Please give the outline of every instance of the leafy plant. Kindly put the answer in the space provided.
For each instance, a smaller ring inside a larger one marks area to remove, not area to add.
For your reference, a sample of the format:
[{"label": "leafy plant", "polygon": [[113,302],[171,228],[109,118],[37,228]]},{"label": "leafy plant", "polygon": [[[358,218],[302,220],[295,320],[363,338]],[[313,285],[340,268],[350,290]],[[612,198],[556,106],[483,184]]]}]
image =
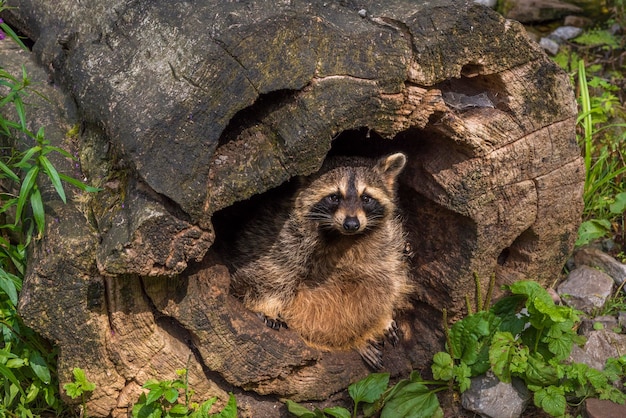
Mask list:
[{"label": "leafy plant", "polygon": [[[341,407],[329,407],[322,410],[318,409],[312,411],[290,400],[285,401],[289,412],[296,416],[304,418],[319,418],[328,417],[345,418],[356,417],[360,406],[365,417],[370,417],[380,412],[380,418],[411,417],[421,418],[436,417],[443,417],[443,412],[440,407],[436,394],[437,390],[430,390],[417,372],[413,372],[409,379],[402,380],[392,387],[388,389],[389,373],[374,373],[348,387],[348,392],[354,403],[351,414],[348,409]],[[446,386],[438,389],[445,390]]]},{"label": "leafy plant", "polygon": [[86,395],[96,389],[96,385],[88,380],[84,371],[80,368],[76,367],[73,370],[74,381],[69,383],[64,384],[63,387],[69,397],[73,399],[80,397],[81,399],[83,414],[84,417],[88,417],[86,406]]},{"label": "leafy plant", "polygon": [[[599,141],[599,135],[611,128],[625,128],[626,124],[609,124],[597,129],[598,124],[605,123],[617,107],[616,98],[606,92],[611,90],[610,85],[596,77],[592,79],[592,83],[587,81],[584,61],[580,60],[578,64],[578,74],[581,110],[578,120],[583,132],[580,138],[583,150],[586,174],[584,192],[585,212],[588,219],[582,223],[579,229],[579,235],[576,245],[581,246],[595,239],[607,236],[612,232],[612,220],[623,216],[626,205],[626,195],[623,177],[626,172],[626,166],[624,161],[626,133],[622,133],[620,137],[604,142]],[[605,89],[605,94],[593,100],[589,93],[590,83],[597,88],[601,87]]]},{"label": "leafy plant", "polygon": [[[229,401],[223,410],[216,414],[209,414],[210,409],[217,400],[216,396],[200,404],[190,402],[194,392],[188,388],[187,369],[177,370],[178,378],[174,380],[166,380],[162,381],[150,380],[143,385],[143,389],[148,389],[148,392],[141,395],[137,403],[133,406],[132,415],[135,418],[176,418],[180,417],[203,418],[207,417],[218,418],[237,418],[237,406],[235,396],[230,394]],[[180,402],[181,396],[184,396],[184,403]]]},{"label": "leafy plant", "polygon": [[[38,183],[42,177],[46,177],[62,200],[66,200],[63,180],[87,191],[97,190],[58,172],[49,159],[50,153],[58,153],[67,158],[72,158],[67,152],[50,144],[45,137],[43,127],[35,133],[28,129],[26,111],[25,96],[32,92],[25,68],[17,78],[0,66],[0,138],[5,146],[0,155],[0,347],[0,416],[30,417],[48,410],[58,414],[61,409],[56,373],[56,350],[32,330],[24,325],[16,310],[26,264],[26,248],[33,239],[41,238],[45,230],[45,216],[42,198]],[[8,25],[0,20],[0,31],[24,48],[26,47]],[[15,114],[15,121],[2,115]],[[0,0],[0,12],[4,7]]]}]

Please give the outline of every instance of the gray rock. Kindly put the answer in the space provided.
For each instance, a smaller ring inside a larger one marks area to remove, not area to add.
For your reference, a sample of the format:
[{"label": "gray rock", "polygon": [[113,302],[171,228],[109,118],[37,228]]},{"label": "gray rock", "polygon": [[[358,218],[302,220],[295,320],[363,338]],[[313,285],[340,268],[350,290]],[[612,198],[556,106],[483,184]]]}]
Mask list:
[{"label": "gray rock", "polygon": [[583,29],[577,27],[571,26],[561,26],[554,30],[550,35],[551,38],[557,38],[563,40],[567,40],[572,39],[580,35],[583,31]]},{"label": "gray rock", "polygon": [[485,418],[512,418],[519,417],[526,407],[531,398],[531,394],[520,379],[513,379],[511,383],[503,383],[491,373],[476,377],[471,380],[471,388],[462,394],[462,404],[463,408],[476,413]]},{"label": "gray rock", "polygon": [[611,294],[613,285],[613,279],[605,273],[599,270],[583,265],[574,270],[569,274],[567,279],[558,287],[557,291],[561,298],[567,305],[590,314],[594,309],[602,308]]},{"label": "gray rock", "polygon": [[559,43],[552,39],[547,37],[542,37],[544,38],[541,38],[539,43],[542,48],[546,51],[552,55],[556,55],[558,52],[560,46]]},{"label": "gray rock", "polygon": [[510,0],[511,8],[504,14],[507,18],[519,21],[523,23],[541,22],[559,19],[569,14],[581,12],[581,8],[563,1],[555,0]]},{"label": "gray rock", "polygon": [[474,3],[480,4],[486,6],[486,7],[495,8],[497,4],[497,0],[474,0]]},{"label": "gray rock", "polygon": [[603,400],[592,398],[585,400],[585,410],[587,418],[622,418],[626,416],[626,405],[621,405],[608,400]]},{"label": "gray rock", "polygon": [[593,20],[589,18],[581,16],[571,15],[569,15],[564,18],[563,22],[565,26],[570,26],[581,27],[581,28],[592,25],[593,24]]},{"label": "gray rock", "polygon": [[626,335],[617,334],[609,330],[605,329],[590,332],[586,344],[582,348],[575,345],[572,350],[569,359],[574,362],[587,364],[589,366],[599,370],[602,370],[607,359],[618,357],[626,351]]},{"label": "gray rock", "polygon": [[574,256],[574,261],[577,267],[583,265],[595,267],[607,273],[614,280],[615,284],[620,285],[626,280],[626,265],[618,261],[609,255],[598,249],[591,246],[589,246],[579,249]]}]

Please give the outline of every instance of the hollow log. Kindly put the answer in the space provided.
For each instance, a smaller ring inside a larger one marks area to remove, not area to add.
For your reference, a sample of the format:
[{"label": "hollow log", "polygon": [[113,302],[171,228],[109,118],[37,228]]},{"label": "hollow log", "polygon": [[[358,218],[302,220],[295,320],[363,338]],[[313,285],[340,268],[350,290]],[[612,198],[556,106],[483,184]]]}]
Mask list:
[{"label": "hollow log", "polygon": [[48,113],[54,127],[81,126],[78,136],[69,142],[65,130],[49,131],[49,139],[79,155],[80,169],[68,168],[103,190],[94,195],[77,194],[66,206],[50,198],[47,207],[50,217],[45,237],[31,247],[28,269],[20,300],[20,311],[29,325],[59,346],[60,383],[71,381],[71,368],[81,366],[97,387],[86,405],[91,416],[125,416],[148,378],[173,379],[175,369],[188,368],[197,398],[218,396],[223,406],[229,390],[236,393],[243,416],[267,416],[277,399],[324,400],[371,372],[355,352],[323,352],[307,346],[294,331],[268,329],[230,293],[227,245],[232,229],[253,212],[260,197],[283,198],[286,181],[317,171],[327,155],[336,153],[375,156],[402,150],[409,158],[398,189],[410,250],[411,275],[416,287],[411,308],[397,318],[402,335],[400,347],[384,347],[384,368],[395,376],[428,368],[431,355],[442,348],[442,308],[452,317],[464,314],[465,296],[474,297],[474,274],[485,284],[493,273],[499,285],[524,277],[550,284],[557,276],[573,245],[582,210],[583,166],[575,139],[576,104],[568,78],[525,34],[523,26],[479,5],[451,0],[319,2],[124,1],[10,0],[4,18],[34,42],[31,55],[4,48],[1,62],[25,62],[55,99],[31,111]]}]

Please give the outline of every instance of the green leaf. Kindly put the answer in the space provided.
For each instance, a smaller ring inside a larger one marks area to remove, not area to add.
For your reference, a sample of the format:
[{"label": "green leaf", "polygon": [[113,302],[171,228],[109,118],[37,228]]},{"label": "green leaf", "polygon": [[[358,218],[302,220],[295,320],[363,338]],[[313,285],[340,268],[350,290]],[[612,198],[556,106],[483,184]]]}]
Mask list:
[{"label": "green leaf", "polygon": [[231,393],[229,393],[229,400],[227,404],[222,411],[216,414],[212,414],[210,418],[237,418],[237,402],[235,396]]},{"label": "green leaf", "polygon": [[21,358],[11,358],[6,361],[6,367],[11,369],[15,369],[23,367],[28,364],[27,363],[27,359]]},{"label": "green leaf", "polygon": [[62,183],[59,174],[48,158],[41,154],[38,159],[44,169],[57,193],[63,202],[66,203],[66,197]]},{"label": "green leaf", "polygon": [[373,403],[378,400],[387,388],[389,380],[389,373],[373,373],[365,378],[349,386],[348,391],[356,405],[361,402]]},{"label": "green leaf", "polygon": [[39,146],[35,146],[30,148],[29,148],[23,155],[19,162],[15,164],[15,167],[26,170],[30,169],[33,165],[31,161],[34,155],[35,154],[41,151],[41,147]]},{"label": "green leaf", "polygon": [[320,416],[315,413],[297,403],[290,400],[286,400],[287,410],[292,414],[298,417],[307,418],[315,418]]},{"label": "green leaf", "polygon": [[403,387],[401,391],[397,392],[393,398],[387,400],[381,412],[380,418],[429,418],[433,416],[440,407],[439,402],[435,393],[431,391],[424,385],[420,383],[409,383]]},{"label": "green leaf", "polygon": [[489,357],[493,373],[503,382],[508,384],[511,380],[511,375],[510,366],[513,355],[513,351],[517,345],[513,336],[508,332],[498,332],[494,335],[489,353]]},{"label": "green leaf", "polygon": [[79,180],[61,173],[59,173],[59,177],[64,181],[73,185],[77,187],[81,190],[92,193],[98,192],[102,190],[102,189],[84,184],[84,183]]},{"label": "green leaf", "polygon": [[168,412],[168,415],[173,416],[185,416],[189,413],[188,407],[182,404],[177,404],[172,406]]},{"label": "green leaf", "polygon": [[179,393],[177,389],[173,388],[169,388],[163,392],[163,398],[170,403],[175,403],[179,397]]},{"label": "green leaf", "polygon": [[452,379],[454,375],[453,369],[454,367],[454,361],[448,353],[444,352],[437,352],[433,357],[433,363],[431,367],[432,372],[434,380],[441,380],[448,381]]},{"label": "green leaf", "polygon": [[542,386],[547,386],[556,384],[559,379],[559,371],[552,365],[546,362],[539,353],[533,353],[528,356],[527,366],[525,376],[525,380],[530,386],[530,384]]},{"label": "green leaf", "polygon": [[27,199],[29,199],[31,192],[34,186],[39,170],[39,166],[32,166],[26,175],[22,183],[17,204],[15,219],[16,217],[16,222],[20,220],[22,215],[23,209],[26,203]]},{"label": "green leaf", "polygon": [[591,219],[581,223],[578,230],[578,238],[576,242],[576,246],[580,247],[596,239],[603,238],[611,232],[611,222],[605,219]]},{"label": "green leaf", "polygon": [[24,104],[20,96],[16,95],[13,100],[13,104],[15,108],[17,114],[20,121],[21,130],[24,131],[28,131],[26,122],[26,118],[25,113]]},{"label": "green leaf", "polygon": [[0,269],[0,289],[8,296],[10,301],[13,306],[16,306],[18,302],[18,292],[11,274],[7,272],[4,269]]},{"label": "green leaf", "polygon": [[41,195],[39,190],[37,186],[35,185],[32,190],[30,197],[30,203],[31,207],[37,228],[38,238],[44,237],[45,229],[45,212]]},{"label": "green leaf", "polygon": [[324,408],[323,411],[324,414],[329,415],[336,418],[350,418],[351,416],[350,412],[346,409],[341,407],[330,407],[328,408]]},{"label": "green leaf", "polygon": [[29,50],[10,26],[5,23],[0,23],[0,28],[4,32],[21,48],[25,51],[30,52]]},{"label": "green leaf", "polygon": [[4,365],[0,363],[0,375],[1,375],[12,383],[18,388],[20,393],[25,396],[25,394],[21,386],[19,381],[16,377],[11,370]]},{"label": "green leaf", "polygon": [[162,409],[158,403],[146,404],[144,394],[142,394],[140,398],[140,402],[136,404],[133,408],[132,413],[133,417],[140,418],[161,418],[163,413]]},{"label": "green leaf", "polygon": [[471,385],[471,379],[472,375],[471,370],[467,365],[462,362],[460,364],[454,367],[454,376],[459,385],[459,391],[462,393],[469,389]]},{"label": "green leaf", "polygon": [[31,368],[37,377],[45,384],[49,384],[51,381],[51,377],[50,370],[46,362],[39,352],[34,351],[30,353],[29,362]]},{"label": "green leaf", "polygon": [[63,385],[63,389],[65,390],[67,395],[71,398],[74,399],[80,396],[81,396],[82,392],[76,383],[67,383]]},{"label": "green leaf", "polygon": [[618,193],[615,197],[615,202],[610,205],[610,212],[614,214],[620,215],[626,212],[626,192]]},{"label": "green leaf", "polygon": [[35,400],[37,397],[39,393],[39,387],[36,383],[31,383],[31,384],[26,392],[25,404],[26,403],[27,404]]},{"label": "green leaf", "polygon": [[551,353],[555,354],[556,358],[561,359],[566,359],[569,355],[573,346],[572,339],[564,335],[559,338],[547,338],[548,342],[548,348]]},{"label": "green leaf", "polygon": [[209,416],[209,412],[214,403],[217,401],[217,397],[212,397],[200,405],[199,408],[192,412],[189,416],[191,418],[205,418]]},{"label": "green leaf", "polygon": [[146,397],[146,404],[148,405],[159,400],[163,395],[165,391],[162,387],[156,387],[158,388],[151,389],[148,393]]},{"label": "green leaf", "polygon": [[536,406],[541,408],[552,416],[562,416],[565,414],[566,404],[566,400],[563,388],[555,386],[549,386],[539,390],[534,393],[534,402]]},{"label": "green leaf", "polygon": [[19,182],[19,178],[13,171],[13,170],[8,167],[4,162],[0,161],[0,170],[9,178],[15,182]]}]

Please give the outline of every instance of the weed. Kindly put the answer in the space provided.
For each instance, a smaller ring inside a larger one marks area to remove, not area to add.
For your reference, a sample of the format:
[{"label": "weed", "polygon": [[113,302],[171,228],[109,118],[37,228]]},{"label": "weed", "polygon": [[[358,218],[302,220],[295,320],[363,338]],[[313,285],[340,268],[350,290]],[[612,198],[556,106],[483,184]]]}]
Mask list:
[{"label": "weed", "polygon": [[[0,67],[0,111],[4,114],[11,112],[17,116],[15,121],[0,115],[0,138],[10,145],[0,156],[0,335],[0,416],[30,417],[48,410],[58,414],[62,407],[59,398],[56,376],[56,351],[41,337],[24,325],[16,310],[26,264],[26,248],[32,240],[41,238],[45,231],[45,216],[42,198],[38,183],[42,175],[48,179],[61,199],[66,200],[63,181],[78,186],[81,190],[96,191],[77,180],[58,172],[48,157],[52,153],[58,153],[67,158],[72,158],[67,152],[50,144],[41,128],[35,133],[28,129],[24,98],[30,91],[30,81],[24,68],[18,78]],[[23,44],[9,26],[0,21],[0,31],[24,48]],[[17,142],[26,150],[17,152]],[[4,3],[0,1],[0,11]]]},{"label": "weed", "polygon": [[82,416],[86,418],[88,417],[86,405],[86,396],[96,388],[96,385],[87,379],[84,370],[77,367],[73,369],[74,382],[63,384],[63,388],[72,399],[81,398],[82,410],[83,411]]},{"label": "weed", "polygon": [[[132,416],[135,418],[175,418],[179,417],[202,418],[237,418],[237,406],[235,396],[230,394],[229,401],[223,410],[216,414],[209,414],[210,409],[217,400],[216,396],[200,404],[190,402],[194,392],[188,388],[187,369],[177,370],[178,378],[174,380],[164,380],[162,381],[150,380],[142,386],[149,391],[142,394],[132,410]],[[184,402],[179,402],[180,395],[184,396]]]}]

